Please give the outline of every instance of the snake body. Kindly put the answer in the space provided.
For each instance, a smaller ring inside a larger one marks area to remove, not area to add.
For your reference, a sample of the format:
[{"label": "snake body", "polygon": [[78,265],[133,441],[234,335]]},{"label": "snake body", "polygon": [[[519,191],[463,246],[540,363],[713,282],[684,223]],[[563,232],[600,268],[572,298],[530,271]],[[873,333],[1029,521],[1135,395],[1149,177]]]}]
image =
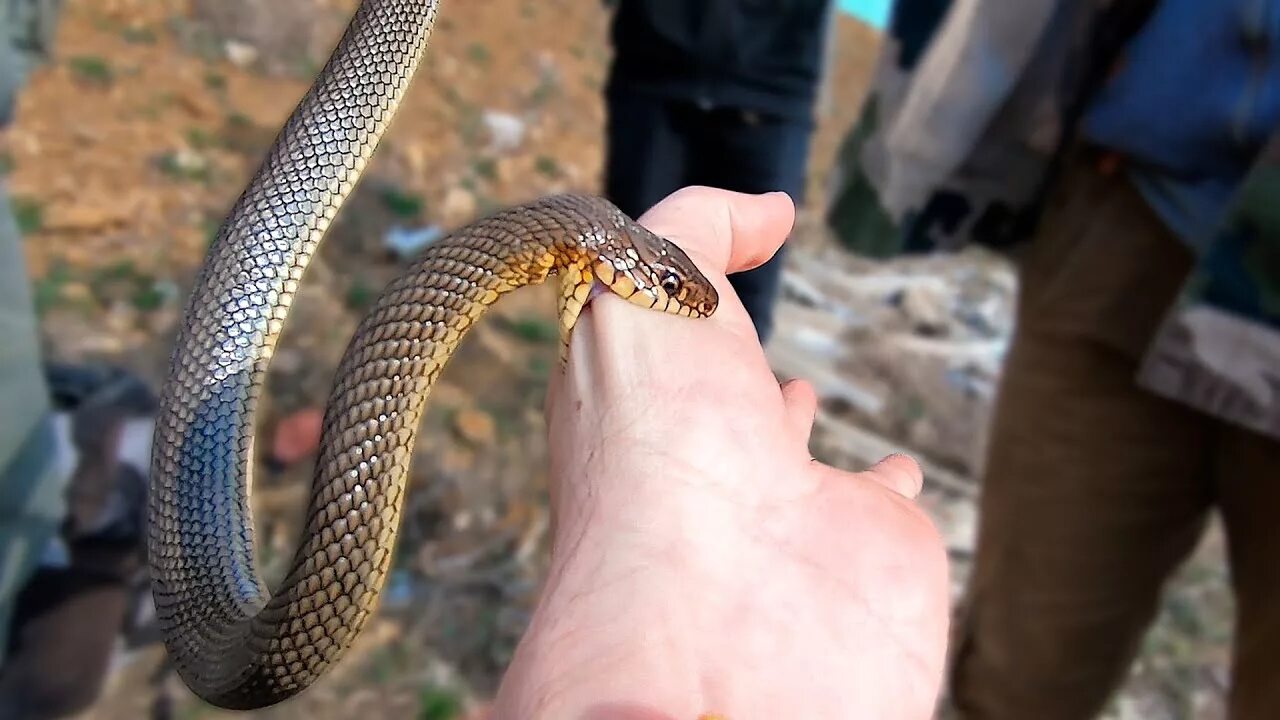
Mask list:
[{"label": "snake body", "polygon": [[709,316],[719,302],[714,289],[676,245],[645,230],[603,199],[579,195],[552,196],[509,209],[455,231],[433,244],[384,291],[356,330],[338,368],[326,411],[305,528],[286,577],[273,594],[257,572],[250,494],[256,411],[271,357],[302,276],[321,239],[373,153],[424,54],[437,9],[437,0],[363,0],[319,76],[290,115],[255,175],[229,212],[196,279],[173,350],[156,425],[149,506],[149,556],[155,605],[171,662],[185,683],[206,702],[230,709],[251,709],[279,702],[306,688],[341,657],[371,616],[391,561],[415,436],[431,387],[468,328],[504,293],[558,276],[563,360],[574,323],[593,291],[606,288],[636,304],[686,316]]}]

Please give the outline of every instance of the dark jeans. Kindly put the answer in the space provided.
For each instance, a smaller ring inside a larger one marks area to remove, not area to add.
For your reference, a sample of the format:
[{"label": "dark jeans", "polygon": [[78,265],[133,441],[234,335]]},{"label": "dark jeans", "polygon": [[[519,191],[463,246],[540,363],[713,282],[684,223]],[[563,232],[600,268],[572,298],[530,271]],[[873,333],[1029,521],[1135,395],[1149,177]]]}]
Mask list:
[{"label": "dark jeans", "polygon": [[[606,196],[633,219],[676,190],[687,185],[701,185],[748,193],[785,191],[797,205],[802,204],[812,123],[725,108],[705,110],[691,104],[615,89],[608,96],[608,144],[605,173]],[[730,275],[731,283],[751,317],[762,343],[767,342],[772,330],[774,304],[778,293],[785,246],[769,262],[751,271]]]}]

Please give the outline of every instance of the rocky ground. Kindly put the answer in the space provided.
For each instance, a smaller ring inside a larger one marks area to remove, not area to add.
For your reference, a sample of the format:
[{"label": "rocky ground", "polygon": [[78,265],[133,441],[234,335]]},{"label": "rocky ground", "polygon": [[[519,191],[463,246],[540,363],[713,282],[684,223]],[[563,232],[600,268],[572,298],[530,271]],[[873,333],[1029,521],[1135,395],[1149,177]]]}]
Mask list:
[{"label": "rocky ground", "polygon": [[[863,468],[889,453],[902,450],[922,460],[926,478],[922,501],[942,530],[952,562],[953,598],[959,602],[972,559],[976,525],[976,503],[991,403],[1001,361],[1011,331],[1016,279],[1007,262],[983,252],[878,263],[852,257],[829,244],[816,242],[796,254],[787,273],[778,334],[768,351],[779,373],[813,380],[822,400],[812,448],[816,457],[845,468]],[[1106,720],[1207,720],[1226,717],[1223,702],[1229,662],[1231,604],[1220,533],[1214,528],[1168,589],[1155,626],[1148,635],[1128,682],[1109,707]]]},{"label": "rocky ground", "polygon": [[[159,383],[183,299],[213,231],[324,57],[354,4],[349,0],[67,0],[54,61],[36,74],[0,154],[21,223],[50,356],[65,360],[103,360],[126,365]],[[599,95],[608,57],[603,4],[565,0],[474,0],[450,4],[438,25],[426,64],[377,157],[307,277],[274,363],[263,428],[275,440],[266,449],[289,449],[314,421],[334,368],[360,313],[402,265],[402,249],[500,206],[557,190],[597,190],[604,117]],[[545,287],[514,294],[469,336],[440,383],[424,428],[396,568],[383,610],[353,654],[321,685],[291,703],[257,714],[265,718],[411,717],[444,720],[492,691],[529,615],[546,557],[545,450],[541,402],[555,350],[554,305]],[[769,353],[780,374],[812,379],[824,398],[813,451],[830,462],[856,469],[900,448],[922,459],[928,474],[925,502],[948,538],[959,592],[970,556],[985,422],[1010,326],[1015,277],[1002,260],[979,253],[878,264],[847,256],[829,244],[814,217],[837,140],[856,115],[877,46],[876,33],[846,17],[814,147],[810,200],[796,231],[777,338]],[[1129,683],[1110,711],[1111,718],[1220,718],[1231,618],[1220,544],[1212,537],[1175,583]],[[278,573],[297,529],[312,457],[303,449],[296,461],[260,479],[254,502],[269,572]],[[154,694],[147,678],[160,656],[157,648],[123,654],[106,697],[92,718],[140,718]],[[169,682],[181,718],[220,717]]]}]

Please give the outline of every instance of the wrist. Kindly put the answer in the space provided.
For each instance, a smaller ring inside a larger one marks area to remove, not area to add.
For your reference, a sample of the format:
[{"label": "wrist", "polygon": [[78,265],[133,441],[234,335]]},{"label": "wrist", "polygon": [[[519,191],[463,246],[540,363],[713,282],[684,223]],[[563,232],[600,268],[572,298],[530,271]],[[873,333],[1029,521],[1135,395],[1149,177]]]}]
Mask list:
[{"label": "wrist", "polygon": [[646,510],[670,505],[672,498],[648,500],[642,494],[659,490],[643,478],[608,472],[607,461],[594,473],[575,478],[557,499],[551,567],[532,621],[503,682],[496,720],[507,718],[577,718],[601,720],[690,720],[716,705],[716,652],[697,639],[723,635],[718,623],[729,611],[718,598],[732,597],[715,577],[714,564],[685,525],[685,513],[678,508],[652,513]]},{"label": "wrist", "polygon": [[680,611],[681,599],[658,589],[682,586],[672,569],[636,556],[626,557],[597,545],[590,533],[580,538],[580,544],[560,545],[535,615],[504,678],[494,720],[509,718],[574,718],[605,720],[681,720],[697,716],[697,708],[705,707],[702,694],[704,669],[690,639],[700,636],[687,614]]}]

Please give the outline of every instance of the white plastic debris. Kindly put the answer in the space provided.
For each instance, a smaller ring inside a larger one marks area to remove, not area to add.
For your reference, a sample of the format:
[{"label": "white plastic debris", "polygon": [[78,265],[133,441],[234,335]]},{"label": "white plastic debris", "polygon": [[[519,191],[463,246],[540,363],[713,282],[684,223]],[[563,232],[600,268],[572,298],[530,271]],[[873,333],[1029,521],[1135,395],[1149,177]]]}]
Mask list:
[{"label": "white plastic debris", "polygon": [[444,232],[442,228],[435,225],[417,228],[406,228],[398,226],[391,227],[384,236],[383,241],[384,246],[399,258],[404,259],[414,257],[429,245],[440,238]]}]

